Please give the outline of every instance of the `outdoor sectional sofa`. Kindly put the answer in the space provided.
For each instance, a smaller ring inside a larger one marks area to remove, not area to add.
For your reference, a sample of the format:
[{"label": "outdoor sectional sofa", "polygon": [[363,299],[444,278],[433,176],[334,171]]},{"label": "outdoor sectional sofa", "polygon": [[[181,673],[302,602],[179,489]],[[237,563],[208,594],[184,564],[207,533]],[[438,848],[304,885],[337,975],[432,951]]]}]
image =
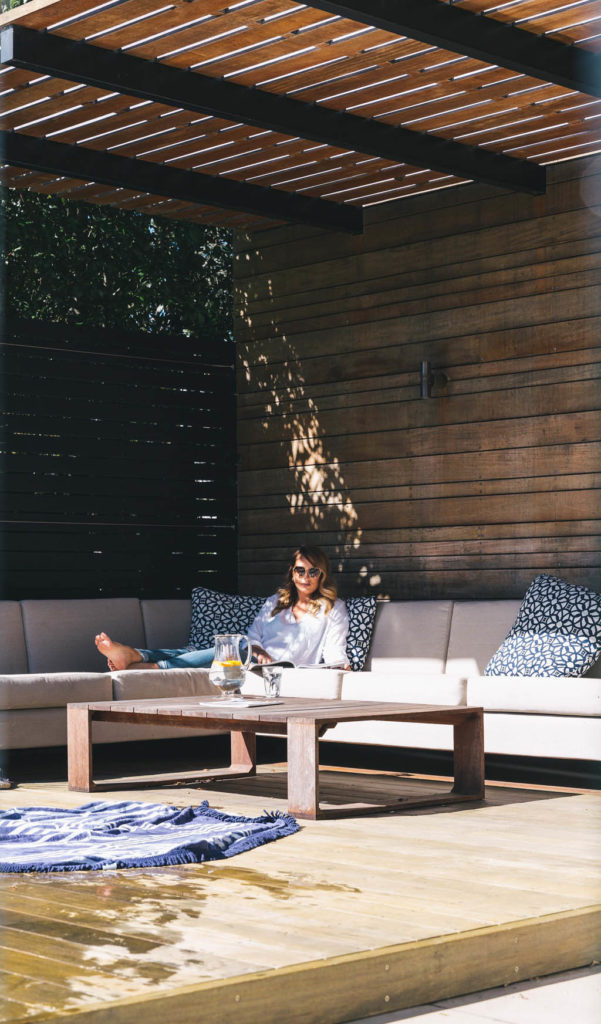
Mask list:
[{"label": "outdoor sectional sofa", "polygon": [[[484,668],[507,634],[521,605],[517,600],[383,602],[378,605],[371,647],[363,672],[284,670],[283,694],[422,703],[483,706],[485,710],[485,746],[487,753],[598,761],[601,748],[601,659],[583,677],[483,676]],[[139,647],[184,646],[188,640],[191,609],[189,600],[140,600],[134,598],[0,601],[0,750],[65,745],[67,703],[215,693],[206,670],[108,672],[92,641],[99,629]],[[327,733],[326,740],[440,750],[452,750],[451,726],[363,722],[338,726]],[[95,743],[191,735],[195,731],[94,723]],[[245,689],[260,692],[261,679],[251,675]]]}]

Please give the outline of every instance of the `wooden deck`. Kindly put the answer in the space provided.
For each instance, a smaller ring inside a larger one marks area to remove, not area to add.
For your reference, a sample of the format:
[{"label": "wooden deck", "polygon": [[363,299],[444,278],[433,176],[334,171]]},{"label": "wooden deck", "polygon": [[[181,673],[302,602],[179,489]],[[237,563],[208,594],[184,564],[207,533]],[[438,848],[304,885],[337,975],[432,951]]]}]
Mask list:
[{"label": "wooden deck", "polygon": [[[485,803],[363,818],[304,822],[297,834],[228,861],[174,868],[0,877],[3,932],[0,951],[1,1022],[38,1021],[64,1016],[78,1022],[121,1024],[132,1021],[222,1024],[331,1024],[591,963],[601,952],[600,871],[601,793],[489,786]],[[185,805],[207,797],[214,807],[253,815],[265,808],[285,807],[285,772],[272,765],[253,778],[195,789],[186,786],[103,793],[98,799],[121,800],[127,797]],[[324,804],[386,798],[399,776],[329,769],[322,771]],[[68,791],[63,783],[27,784],[0,794],[0,805],[79,806],[93,797]],[[402,783],[416,796],[441,782],[407,777]]]}]

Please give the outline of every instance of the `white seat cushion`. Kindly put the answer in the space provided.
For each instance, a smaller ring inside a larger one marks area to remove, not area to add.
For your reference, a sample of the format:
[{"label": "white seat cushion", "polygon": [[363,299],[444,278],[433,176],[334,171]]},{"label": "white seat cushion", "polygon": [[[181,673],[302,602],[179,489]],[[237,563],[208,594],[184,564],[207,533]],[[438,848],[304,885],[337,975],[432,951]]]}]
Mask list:
[{"label": "white seat cushion", "polygon": [[4,675],[0,676],[0,709],[22,709],[65,707],[68,703],[98,701],[108,700],[112,699],[112,686],[110,673],[49,673]]},{"label": "white seat cushion", "polygon": [[[340,699],[343,671],[333,669],[289,669],[283,668],[282,672],[280,696],[289,697],[304,697],[322,699]],[[242,688],[242,693],[246,695],[257,695],[264,696],[265,691],[262,677],[256,672],[247,672],[245,682]]]},{"label": "white seat cushion", "polygon": [[564,678],[552,677],[474,676],[467,679],[467,700],[470,705],[481,706],[488,711],[554,715],[601,716],[601,679],[586,677],[576,677]]},{"label": "white seat cushion", "polygon": [[373,671],[358,673],[344,673],[342,681],[342,700],[370,700],[377,701],[462,706],[466,705],[466,681],[460,677],[437,673],[429,675],[407,672],[392,675],[387,672]]},{"label": "white seat cushion", "polygon": [[188,697],[200,695],[214,695],[220,692],[209,680],[208,669],[177,669],[161,670],[140,669],[112,673],[113,696],[115,700],[127,700],[152,699],[166,697]]}]

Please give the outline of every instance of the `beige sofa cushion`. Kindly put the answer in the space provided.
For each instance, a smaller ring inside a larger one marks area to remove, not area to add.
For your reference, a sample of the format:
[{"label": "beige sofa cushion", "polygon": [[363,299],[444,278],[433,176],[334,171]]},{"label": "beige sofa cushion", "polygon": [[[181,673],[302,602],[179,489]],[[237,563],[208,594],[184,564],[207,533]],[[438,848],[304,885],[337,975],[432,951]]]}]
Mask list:
[{"label": "beige sofa cushion", "polygon": [[191,599],[145,599],[140,602],[146,640],[144,646],[151,649],[158,648],[174,648],[187,646],[189,637],[191,614]]},{"label": "beige sofa cushion", "polygon": [[476,676],[467,679],[467,696],[469,704],[484,707],[485,711],[512,712],[531,714],[593,716],[601,716],[601,679],[581,677],[569,678],[547,677]]},{"label": "beige sofa cushion", "polygon": [[371,648],[364,669],[398,673],[407,670],[414,674],[443,673],[446,661],[450,623],[453,604],[451,601],[418,601],[398,602],[381,602],[377,609]]},{"label": "beige sofa cushion", "polygon": [[455,602],[452,615],[446,665],[446,671],[464,676],[480,675],[511,629],[521,604],[521,600],[508,600],[492,601]]},{"label": "beige sofa cushion", "polygon": [[98,599],[44,600],[27,600],[22,602],[23,619],[30,672],[102,672],[107,670],[106,659],[99,654],[94,645],[94,636],[103,630],[117,640],[139,647],[144,647],[144,632],[139,601],[135,598],[102,598]]},{"label": "beige sofa cushion", "polygon": [[0,601],[0,673],[24,673],[28,671],[27,654],[23,626],[21,606],[18,601]]},{"label": "beige sofa cushion", "polygon": [[103,674],[75,673],[49,673],[4,675],[0,676],[0,709],[20,709],[64,707],[69,703],[108,700],[112,699],[112,683],[110,673]]},{"label": "beige sofa cushion", "polygon": [[152,699],[164,697],[188,697],[200,695],[214,695],[220,692],[209,680],[208,669],[180,669],[158,670],[142,669],[112,673],[113,700],[124,700]]}]

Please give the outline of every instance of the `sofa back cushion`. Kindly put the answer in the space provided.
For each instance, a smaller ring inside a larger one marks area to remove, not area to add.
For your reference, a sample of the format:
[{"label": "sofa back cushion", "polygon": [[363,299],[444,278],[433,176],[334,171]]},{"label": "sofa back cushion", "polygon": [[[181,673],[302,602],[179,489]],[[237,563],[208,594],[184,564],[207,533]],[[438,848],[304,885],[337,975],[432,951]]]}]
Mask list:
[{"label": "sofa back cushion", "polygon": [[467,677],[482,674],[490,659],[503,641],[514,621],[521,604],[520,600],[483,600],[477,601],[455,602],[452,615],[446,666],[447,672]]},{"label": "sofa back cushion", "polygon": [[22,602],[23,621],[28,657],[28,670],[35,673],[52,672],[102,672],[107,670],[107,663],[94,646],[94,636],[103,630],[114,639],[139,647],[144,647],[144,632],[139,600],[135,598],[100,598],[96,599],[72,599],[26,600]]},{"label": "sofa back cushion", "polygon": [[26,673],[28,669],[27,654],[23,626],[21,606],[17,601],[0,601],[0,673]]},{"label": "sofa back cushion", "polygon": [[445,666],[453,601],[429,601],[383,602],[378,605],[370,653],[364,667],[369,670],[390,672],[409,671],[420,674],[443,672]]},{"label": "sofa back cushion", "polygon": [[150,649],[157,648],[175,648],[187,646],[190,629],[191,613],[191,600],[187,599],[145,599],[140,601],[146,640],[145,646]]}]

